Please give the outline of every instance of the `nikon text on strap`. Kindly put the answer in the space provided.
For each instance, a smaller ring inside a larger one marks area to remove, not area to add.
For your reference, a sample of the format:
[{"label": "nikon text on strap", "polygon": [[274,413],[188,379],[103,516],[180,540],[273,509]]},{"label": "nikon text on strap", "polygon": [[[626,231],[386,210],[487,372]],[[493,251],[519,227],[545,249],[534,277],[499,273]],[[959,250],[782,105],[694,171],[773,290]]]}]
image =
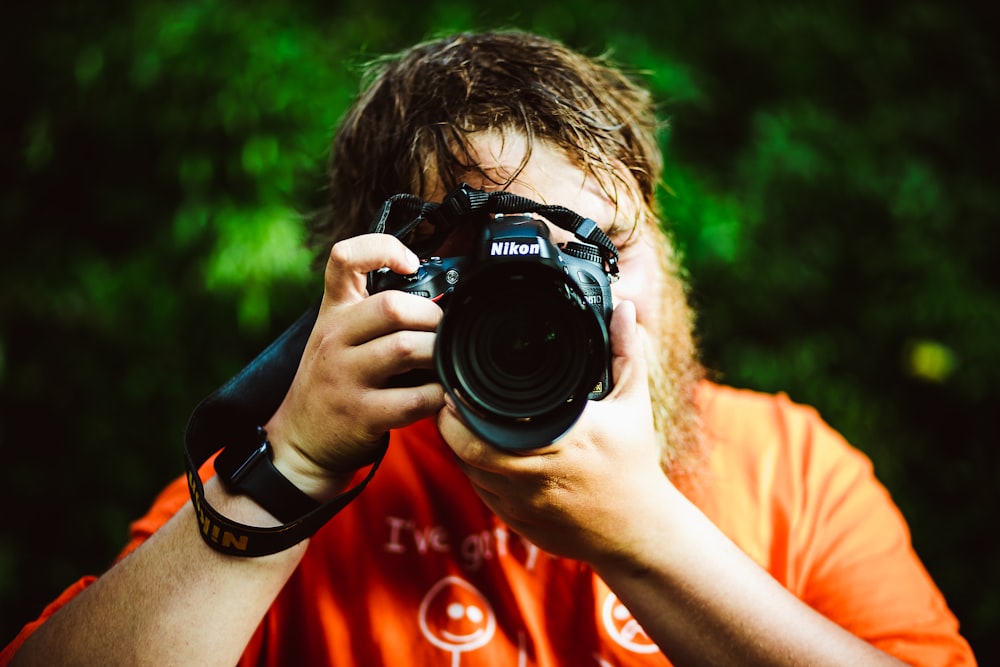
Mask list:
[{"label": "nikon text on strap", "polygon": [[223,516],[206,501],[198,470],[220,447],[235,447],[248,453],[261,446],[258,425],[266,422],[278,408],[292,382],[301,356],[318,313],[318,302],[237,375],[202,401],[190,417],[185,435],[185,458],[188,485],[202,537],[213,549],[235,556],[262,556],[282,551],[310,537],[358,495],[372,478],[387,449],[388,435],[383,438],[367,476],[355,486],[325,504],[316,503],[312,510],[297,518],[277,517],[288,522],[280,526],[268,528],[250,526],[235,522]]}]

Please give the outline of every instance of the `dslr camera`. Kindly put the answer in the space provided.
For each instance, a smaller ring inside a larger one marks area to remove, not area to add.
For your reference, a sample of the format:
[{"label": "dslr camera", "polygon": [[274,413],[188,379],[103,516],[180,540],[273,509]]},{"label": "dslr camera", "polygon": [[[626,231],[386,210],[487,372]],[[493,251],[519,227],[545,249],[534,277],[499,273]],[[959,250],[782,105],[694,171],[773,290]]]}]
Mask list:
[{"label": "dslr camera", "polygon": [[445,310],[437,332],[434,355],[436,379],[419,370],[402,384],[439,380],[452,398],[463,421],[480,438],[499,448],[520,450],[547,446],[564,435],[578,419],[588,399],[601,400],[611,389],[609,325],[612,309],[610,284],[617,275],[617,251],[596,224],[571,212],[587,229],[600,235],[614,251],[611,274],[603,246],[582,240],[557,245],[552,243],[546,223],[526,212],[492,212],[487,209],[512,208],[511,203],[528,202],[544,214],[550,209],[516,196],[505,205],[479,206],[452,219],[450,224],[477,224],[482,228],[468,256],[427,257],[413,275],[400,275],[385,269],[369,274],[369,293],[398,290],[431,298]]}]

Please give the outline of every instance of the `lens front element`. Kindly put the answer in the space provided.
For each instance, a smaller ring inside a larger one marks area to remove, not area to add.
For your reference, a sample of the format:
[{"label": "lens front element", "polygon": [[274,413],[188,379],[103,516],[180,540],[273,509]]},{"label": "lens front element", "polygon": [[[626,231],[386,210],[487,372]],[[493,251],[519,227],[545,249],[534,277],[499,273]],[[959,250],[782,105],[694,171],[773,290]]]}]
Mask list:
[{"label": "lens front element", "polygon": [[438,373],[446,389],[457,398],[463,417],[480,437],[502,447],[522,449],[547,445],[563,434],[582,412],[588,395],[603,372],[607,334],[605,324],[560,270],[545,264],[529,263],[485,267],[456,291],[439,329],[436,354]]}]

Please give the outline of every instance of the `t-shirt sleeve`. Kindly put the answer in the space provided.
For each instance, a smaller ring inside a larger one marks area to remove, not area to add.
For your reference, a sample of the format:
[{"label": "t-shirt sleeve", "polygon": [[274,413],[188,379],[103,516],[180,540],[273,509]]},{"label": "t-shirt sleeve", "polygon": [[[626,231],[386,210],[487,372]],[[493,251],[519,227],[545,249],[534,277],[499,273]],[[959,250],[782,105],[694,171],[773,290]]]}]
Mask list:
[{"label": "t-shirt sleeve", "polygon": [[745,552],[805,603],[862,639],[913,665],[976,665],[975,659],[944,599],[912,547],[908,525],[884,486],[877,480],[871,461],[822,420],[815,409],[794,403],[784,394],[774,395],[704,383],[700,396],[706,433],[711,451],[711,471],[706,489],[698,494],[698,505]]},{"label": "t-shirt sleeve", "polygon": [[785,397],[776,398],[781,413],[782,429],[790,439],[790,450],[786,459],[795,482],[788,548],[799,596],[816,610],[881,649],[915,665],[975,665],[975,660],[967,643],[960,635],[955,617],[913,549],[907,524],[885,487],[876,479],[871,461],[822,421],[815,410],[795,405]]},{"label": "t-shirt sleeve", "polygon": [[[144,516],[131,524],[127,543],[115,560],[115,564],[136,549],[151,535],[171,518],[189,499],[186,478],[182,477],[175,480],[162,491]],[[17,651],[35,630],[62,607],[97,580],[96,576],[88,575],[73,583],[45,608],[37,619],[25,625],[15,638],[0,653],[0,667],[8,665]],[[203,478],[209,471],[204,466],[201,471]]]}]

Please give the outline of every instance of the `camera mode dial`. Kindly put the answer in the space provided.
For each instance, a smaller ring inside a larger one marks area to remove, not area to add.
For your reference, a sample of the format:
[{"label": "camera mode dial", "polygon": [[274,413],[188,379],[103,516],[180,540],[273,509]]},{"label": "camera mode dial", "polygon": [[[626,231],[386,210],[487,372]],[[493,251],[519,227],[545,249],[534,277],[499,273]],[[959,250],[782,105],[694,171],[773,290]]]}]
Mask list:
[{"label": "camera mode dial", "polygon": [[449,258],[431,257],[422,260],[417,272],[409,274],[399,274],[386,269],[374,272],[371,276],[370,294],[388,290],[397,290],[431,299],[437,301],[452,291],[460,279],[464,258]]}]

